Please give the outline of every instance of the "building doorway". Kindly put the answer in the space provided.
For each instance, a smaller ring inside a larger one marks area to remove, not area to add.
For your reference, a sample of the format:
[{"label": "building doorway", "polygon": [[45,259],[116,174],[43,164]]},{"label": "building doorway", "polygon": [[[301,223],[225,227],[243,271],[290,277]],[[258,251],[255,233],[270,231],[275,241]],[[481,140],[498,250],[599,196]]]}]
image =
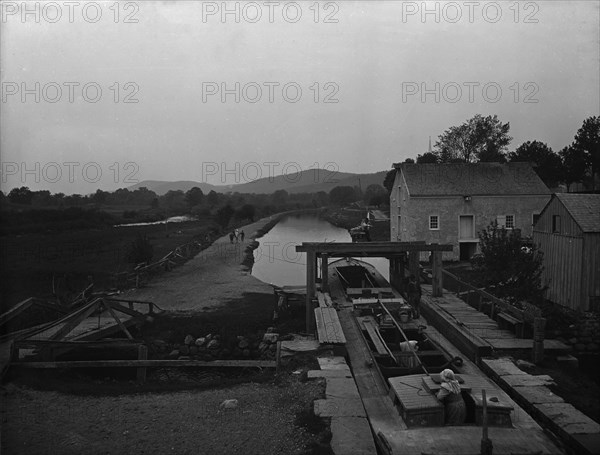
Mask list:
[{"label": "building doorway", "polygon": [[477,252],[478,239],[476,237],[475,232],[474,215],[459,215],[459,233],[458,237],[459,243],[459,260],[470,260],[473,255]]}]

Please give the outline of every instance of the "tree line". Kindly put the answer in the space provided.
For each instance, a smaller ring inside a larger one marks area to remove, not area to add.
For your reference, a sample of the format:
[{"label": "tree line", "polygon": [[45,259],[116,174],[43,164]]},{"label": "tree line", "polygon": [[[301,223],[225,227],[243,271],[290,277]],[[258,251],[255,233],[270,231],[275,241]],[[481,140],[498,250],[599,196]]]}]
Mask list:
[{"label": "tree line", "polygon": [[[600,170],[600,116],[593,116],[585,119],[575,135],[572,143],[557,152],[545,143],[537,140],[527,141],[520,145],[513,151],[509,152],[508,147],[513,138],[509,135],[510,123],[504,123],[495,115],[485,117],[478,114],[460,125],[451,127],[439,136],[432,151],[417,155],[416,159],[409,158],[404,161],[410,163],[464,163],[487,162],[530,162],[541,179],[548,187],[554,188],[561,184],[566,185],[568,192],[574,183],[582,183],[595,191],[596,176]],[[383,185],[391,192],[396,170],[392,170],[387,174]]]}]

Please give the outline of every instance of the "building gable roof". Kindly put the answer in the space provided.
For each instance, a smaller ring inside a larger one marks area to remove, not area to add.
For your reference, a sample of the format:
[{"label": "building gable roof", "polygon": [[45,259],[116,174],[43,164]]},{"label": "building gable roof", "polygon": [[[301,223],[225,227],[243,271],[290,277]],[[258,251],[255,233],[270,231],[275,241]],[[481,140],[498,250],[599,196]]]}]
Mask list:
[{"label": "building gable roof", "polygon": [[394,168],[403,174],[410,196],[444,196],[487,195],[551,195],[550,191],[535,172],[529,163],[521,162],[511,163],[460,163],[438,164],[422,164],[404,163],[394,164]]},{"label": "building gable roof", "polygon": [[588,194],[566,193],[557,193],[556,196],[562,203],[582,230],[584,232],[600,232],[600,194]]}]

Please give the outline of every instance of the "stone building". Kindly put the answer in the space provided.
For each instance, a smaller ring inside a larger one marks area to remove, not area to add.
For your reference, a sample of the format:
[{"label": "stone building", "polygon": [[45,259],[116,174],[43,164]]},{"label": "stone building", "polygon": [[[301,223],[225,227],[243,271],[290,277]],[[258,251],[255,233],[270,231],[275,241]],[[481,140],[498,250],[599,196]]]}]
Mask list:
[{"label": "stone building", "polygon": [[390,196],[390,209],[391,241],[424,241],[428,243],[451,244],[455,246],[453,252],[444,252],[444,260],[469,260],[478,250],[478,233],[495,220],[507,229],[520,229],[523,236],[531,236],[533,226],[542,210],[551,197],[551,193],[535,172],[529,163],[514,162],[510,163],[477,163],[421,164],[404,163],[394,164],[396,171],[394,186]]}]

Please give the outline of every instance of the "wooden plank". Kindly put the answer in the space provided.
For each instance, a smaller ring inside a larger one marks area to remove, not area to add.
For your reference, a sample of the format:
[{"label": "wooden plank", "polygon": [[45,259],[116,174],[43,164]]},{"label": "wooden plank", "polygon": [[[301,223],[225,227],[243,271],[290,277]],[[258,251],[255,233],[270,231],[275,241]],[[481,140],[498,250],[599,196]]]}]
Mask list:
[{"label": "wooden plank", "polygon": [[194,360],[100,360],[96,361],[69,361],[47,362],[12,362],[10,365],[15,367],[45,369],[68,368],[92,368],[133,367],[137,368],[144,367],[219,367],[268,368],[276,368],[276,362],[263,360],[215,360],[210,362]]},{"label": "wooden plank", "polygon": [[321,308],[314,308],[314,312],[317,332],[317,336],[320,343],[326,343],[327,341],[327,335],[326,330],[324,326],[323,317],[321,312]]},{"label": "wooden plank", "polygon": [[555,385],[554,380],[550,376],[546,375],[536,375],[536,376],[517,374],[519,375],[508,375],[502,376],[502,380],[506,382],[509,386],[514,387],[520,387],[527,386],[525,387],[538,386]]},{"label": "wooden plank", "polygon": [[383,343],[375,329],[373,322],[369,320],[364,320],[363,324],[368,333],[370,338],[373,343],[378,354],[383,355],[388,355],[388,351],[385,347]]},{"label": "wooden plank", "polygon": [[97,299],[92,302],[83,308],[78,314],[74,313],[72,318],[67,322],[55,333],[48,338],[51,340],[58,340],[69,334],[79,324],[96,310],[101,302],[101,299]]},{"label": "wooden plank", "polygon": [[4,324],[19,314],[27,309],[35,303],[35,298],[29,298],[21,302],[20,302],[4,313],[0,314],[0,326]]},{"label": "wooden plank", "polygon": [[346,342],[343,330],[340,324],[339,318],[337,312],[334,308],[323,308],[321,310],[324,316],[324,320],[328,323],[326,327],[330,342],[342,344]]}]

